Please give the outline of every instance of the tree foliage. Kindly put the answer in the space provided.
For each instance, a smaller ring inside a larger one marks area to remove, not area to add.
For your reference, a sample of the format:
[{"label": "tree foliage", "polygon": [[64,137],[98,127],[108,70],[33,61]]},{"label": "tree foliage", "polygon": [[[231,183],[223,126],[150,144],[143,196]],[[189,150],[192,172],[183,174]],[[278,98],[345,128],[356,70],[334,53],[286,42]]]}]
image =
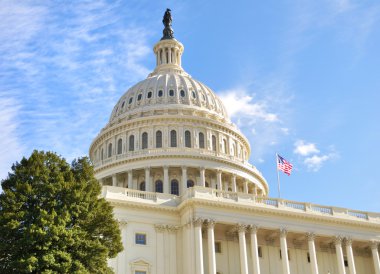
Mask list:
[{"label": "tree foliage", "polygon": [[24,158],[12,166],[12,171],[2,183],[3,193],[0,194],[0,273],[108,273],[112,271],[107,267],[107,258],[115,257],[122,249],[121,239],[118,224],[113,216],[112,207],[103,198],[99,198],[101,191],[100,185],[95,178],[92,166],[87,157],[76,160],[70,165],[62,158],[53,153],[34,151],[28,159]]}]

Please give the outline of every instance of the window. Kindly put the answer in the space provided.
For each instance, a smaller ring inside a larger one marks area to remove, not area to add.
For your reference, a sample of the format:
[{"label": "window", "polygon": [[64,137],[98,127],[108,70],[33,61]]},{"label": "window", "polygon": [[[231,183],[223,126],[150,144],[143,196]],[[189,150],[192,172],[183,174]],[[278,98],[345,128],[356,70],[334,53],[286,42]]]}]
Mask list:
[{"label": "window", "polygon": [[139,188],[140,191],[145,191],[145,181],[144,181],[140,183]]},{"label": "window", "polygon": [[185,97],[185,92],[186,91],[182,90],[180,92],[181,97]]},{"label": "window", "polygon": [[129,102],[130,105],[133,101],[133,97],[130,97]]},{"label": "window", "polygon": [[137,99],[138,99],[139,102],[142,98],[142,94],[139,94]]},{"label": "window", "polygon": [[204,137],[204,135],[201,131],[199,134],[199,148],[205,148]]},{"label": "window", "polygon": [[158,97],[162,97],[163,96],[163,92],[164,91],[160,90],[158,92]]},{"label": "window", "polygon": [[169,90],[169,96],[172,96],[170,97],[174,96],[174,90]]},{"label": "window", "polygon": [[227,154],[228,149],[227,148],[227,143],[226,139],[223,139],[223,152]]},{"label": "window", "polygon": [[121,154],[122,152],[122,140],[121,137],[118,141],[117,150],[117,154]]},{"label": "window", "polygon": [[221,242],[215,242],[215,253],[222,253],[222,247]]},{"label": "window", "polygon": [[129,151],[134,151],[134,135],[131,135],[129,138]]},{"label": "window", "polygon": [[347,257],[344,257],[344,266],[347,267],[349,266],[348,263]]},{"label": "window", "polygon": [[157,131],[156,134],[156,148],[161,148],[162,146],[162,133],[161,131]]},{"label": "window", "polygon": [[125,104],[125,102],[124,100],[121,106],[121,108],[123,108]]},{"label": "window", "polygon": [[145,131],[142,135],[142,149],[147,149],[148,145],[148,135]]},{"label": "window", "polygon": [[177,135],[175,130],[172,130],[170,133],[170,146],[173,147],[177,147]]},{"label": "window", "polygon": [[194,185],[194,181],[192,180],[187,180],[187,188],[195,186]]},{"label": "window", "polygon": [[152,92],[150,92],[152,91],[148,92],[147,98],[151,98],[152,96]]},{"label": "window", "polygon": [[101,154],[101,160],[105,159],[104,158],[104,149],[102,147]]},{"label": "window", "polygon": [[171,181],[171,194],[175,195],[179,195],[179,186],[178,181],[174,179],[174,180]]},{"label": "window", "polygon": [[136,233],[135,236],[135,243],[141,245],[146,245],[146,234],[140,233]]},{"label": "window", "polygon": [[307,262],[310,263],[310,254],[311,253],[307,252]]},{"label": "window", "polygon": [[215,151],[216,151],[216,139],[215,135],[212,135],[212,150]]},{"label": "window", "polygon": [[259,258],[262,258],[263,257],[262,250],[262,249],[259,245],[258,250],[258,254]]},{"label": "window", "polygon": [[112,144],[111,142],[108,146],[108,157],[111,157],[112,155]]},{"label": "window", "polygon": [[191,135],[190,131],[185,131],[185,146],[189,148],[191,147]]},{"label": "window", "polygon": [[155,192],[163,193],[163,182],[161,180],[157,180],[155,183]]},{"label": "window", "polygon": [[195,91],[192,91],[192,94],[193,98],[196,98],[196,94]]}]

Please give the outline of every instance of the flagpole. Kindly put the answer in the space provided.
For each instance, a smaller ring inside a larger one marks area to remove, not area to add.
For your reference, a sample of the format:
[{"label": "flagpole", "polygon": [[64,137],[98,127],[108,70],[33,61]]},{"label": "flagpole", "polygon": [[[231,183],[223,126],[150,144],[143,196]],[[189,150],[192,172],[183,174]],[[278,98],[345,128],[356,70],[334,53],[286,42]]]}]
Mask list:
[{"label": "flagpole", "polygon": [[278,189],[278,197],[281,198],[280,189],[280,181],[279,177],[278,164],[278,155],[276,152],[276,167],[277,173]]}]

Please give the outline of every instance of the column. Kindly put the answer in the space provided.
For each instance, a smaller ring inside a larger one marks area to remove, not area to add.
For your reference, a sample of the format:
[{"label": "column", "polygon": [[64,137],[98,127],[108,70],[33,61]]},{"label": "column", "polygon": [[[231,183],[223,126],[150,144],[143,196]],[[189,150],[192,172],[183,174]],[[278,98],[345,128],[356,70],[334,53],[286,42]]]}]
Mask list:
[{"label": "column", "polygon": [[352,247],[352,239],[350,238],[346,238],[345,240],[346,252],[348,261],[349,269],[349,273],[352,274],[356,274],[356,270],[354,258]]},{"label": "column", "polygon": [[113,176],[112,174],[112,186],[117,186],[117,178],[115,173]]},{"label": "column", "polygon": [[208,245],[208,253],[209,269],[208,273],[211,274],[216,274],[216,265],[215,250],[215,246],[214,231],[215,221],[213,220],[209,220],[207,221]]},{"label": "column", "polygon": [[281,229],[280,230],[280,241],[282,260],[282,264],[283,274],[290,274],[290,269],[288,257],[288,252],[286,236],[287,236],[287,230],[283,228]]},{"label": "column", "polygon": [[378,251],[378,242],[374,241],[372,241],[371,244],[371,248],[373,259],[375,271],[376,274],[380,274],[380,261]]},{"label": "column", "polygon": [[217,188],[218,190],[222,190],[222,178],[221,174],[222,176],[222,172],[221,170],[217,170]]},{"label": "column", "polygon": [[251,225],[250,224],[249,229],[251,240],[251,248],[252,260],[252,264],[253,274],[260,274],[260,266],[258,250],[257,233],[258,227],[255,225]]},{"label": "column", "polygon": [[187,188],[187,167],[183,166],[182,169],[182,191],[181,195],[183,195],[185,192]]},{"label": "column", "polygon": [[236,180],[236,176],[234,173],[231,178],[232,191],[235,192],[237,192]]},{"label": "column", "polygon": [[155,225],[156,237],[157,244],[156,245],[157,251],[156,249],[157,259],[157,273],[165,273],[165,261],[164,254],[165,248],[164,233],[166,229],[166,226],[164,225],[158,224],[160,225]]},{"label": "column", "polygon": [[342,237],[338,236],[334,238],[334,242],[336,250],[337,259],[339,274],[346,274],[345,270],[344,261],[343,253],[342,248]]},{"label": "column", "polygon": [[169,46],[168,53],[168,60],[169,58],[168,63],[172,63],[172,59],[171,61],[172,57],[171,59],[172,52],[170,47]]},{"label": "column", "polygon": [[248,274],[247,254],[246,247],[246,240],[245,238],[246,226],[242,224],[238,224],[237,228],[238,230],[239,241],[240,257],[240,262],[241,274]]},{"label": "column", "polygon": [[205,187],[205,169],[206,168],[202,167],[200,169],[200,183],[202,187]]},{"label": "column", "polygon": [[153,191],[152,188],[150,181],[150,168],[148,167],[149,168],[145,168],[145,190],[148,191],[152,192]]},{"label": "column", "polygon": [[163,178],[164,182],[163,183],[163,192],[166,193],[170,193],[169,182],[169,176],[168,171],[169,167],[168,166],[164,166],[163,169],[164,173]]},{"label": "column", "polygon": [[203,259],[202,240],[202,227],[203,219],[199,218],[195,220],[194,221],[195,243],[195,273],[200,274],[204,274],[203,263]]},{"label": "column", "polygon": [[128,188],[131,189],[133,188],[133,175],[132,170],[129,170],[128,173]]},{"label": "column", "polygon": [[248,193],[248,182],[246,179],[244,182],[244,193]]},{"label": "column", "polygon": [[[177,231],[180,229],[178,228],[180,227],[171,225],[167,227],[169,234],[169,238],[170,254],[169,258],[170,262],[169,269],[170,267],[170,274],[176,274],[178,273],[177,266],[177,236]],[[169,273],[167,272],[159,272],[159,271],[156,273]]]},{"label": "column", "polygon": [[309,253],[310,257],[310,261],[311,273],[313,274],[317,274],[319,273],[316,254],[315,244],[314,239],[315,241],[315,234],[313,233],[307,233],[306,236],[307,236]]},{"label": "column", "polygon": [[127,271],[125,262],[127,258],[126,257],[126,253],[127,237],[126,233],[127,233],[126,229],[127,225],[127,222],[123,220],[119,220],[118,222],[121,234],[121,239],[124,250],[118,254],[117,259],[117,272],[124,273]]}]

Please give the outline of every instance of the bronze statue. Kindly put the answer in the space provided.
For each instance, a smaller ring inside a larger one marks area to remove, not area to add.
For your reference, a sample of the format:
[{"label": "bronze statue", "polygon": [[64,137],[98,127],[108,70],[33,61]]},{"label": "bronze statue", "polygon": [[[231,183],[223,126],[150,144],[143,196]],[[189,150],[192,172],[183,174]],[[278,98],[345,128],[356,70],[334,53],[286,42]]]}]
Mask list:
[{"label": "bronze statue", "polygon": [[171,11],[170,9],[166,9],[164,16],[162,21],[165,27],[163,31],[163,36],[161,39],[161,40],[168,39],[173,39],[174,37],[174,32],[172,28],[171,29],[172,22]]}]

